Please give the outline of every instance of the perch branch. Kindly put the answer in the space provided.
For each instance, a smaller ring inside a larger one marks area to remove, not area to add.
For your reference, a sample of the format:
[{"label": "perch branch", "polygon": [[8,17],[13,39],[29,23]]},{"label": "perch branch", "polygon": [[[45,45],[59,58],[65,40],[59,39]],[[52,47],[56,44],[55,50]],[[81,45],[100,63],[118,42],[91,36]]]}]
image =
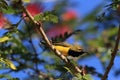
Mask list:
[{"label": "perch branch", "polygon": [[34,19],[25,7],[21,4],[21,7],[26,14],[29,19],[33,22],[39,31],[39,32],[43,38],[43,39],[52,51],[59,57],[67,64],[72,64],[70,65],[74,67],[74,71],[76,71],[76,73],[82,73],[82,71],[78,68],[80,67],[76,66],[70,62],[69,61],[68,59],[57,50],[56,50],[48,39],[43,29],[43,27],[42,22],[38,21],[40,22],[34,20]]},{"label": "perch branch", "polygon": [[117,38],[116,40],[114,49],[112,53],[111,54],[111,58],[109,63],[103,76],[101,80],[106,80],[111,69],[114,63],[114,60],[117,53],[119,43],[120,37],[120,25],[119,28]]},{"label": "perch branch", "polygon": [[48,39],[42,27],[43,27],[41,22],[40,21],[38,22],[34,20],[34,19],[28,11],[23,5],[22,7],[27,16],[36,26],[39,31],[40,34],[42,35],[43,39],[50,48],[51,50],[55,52],[58,56],[66,62],[68,62],[68,60],[65,56],[61,55],[61,53],[54,48]]}]

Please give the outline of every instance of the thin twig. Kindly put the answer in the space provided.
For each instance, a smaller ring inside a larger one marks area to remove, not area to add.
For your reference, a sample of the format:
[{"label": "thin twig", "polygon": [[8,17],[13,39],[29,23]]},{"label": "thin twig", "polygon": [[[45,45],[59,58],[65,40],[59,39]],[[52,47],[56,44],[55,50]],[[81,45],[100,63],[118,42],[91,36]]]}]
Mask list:
[{"label": "thin twig", "polygon": [[114,63],[114,60],[118,50],[118,48],[120,37],[120,25],[119,28],[118,33],[115,45],[114,50],[111,54],[111,58],[108,66],[107,67],[105,72],[101,80],[106,80],[111,69]]},{"label": "thin twig", "polygon": [[117,4],[120,4],[120,1],[116,1],[118,2],[112,2],[112,3],[105,6],[105,7],[109,7]]},{"label": "thin twig", "polygon": [[39,31],[39,32],[41,35],[43,39],[52,51],[66,63],[68,64],[72,64],[70,65],[74,67],[74,71],[78,72],[76,73],[81,73],[82,71],[78,68],[80,67],[76,66],[70,62],[69,61],[68,59],[57,50],[56,50],[48,39],[43,29],[43,27],[42,22],[38,21],[40,22],[35,21],[34,19],[25,7],[21,4],[21,7],[26,14],[29,19],[34,23]]},{"label": "thin twig", "polygon": [[35,58],[34,57],[35,61],[35,70],[37,74],[38,68],[37,55],[38,55],[35,47],[32,41],[32,35],[29,29],[29,27],[26,28],[28,28],[27,32],[28,30],[29,39],[30,37],[29,42],[30,42],[33,49]]},{"label": "thin twig", "polygon": [[51,77],[44,73],[39,71],[38,74],[40,75],[38,76],[44,79],[51,80],[56,80],[52,77]]}]

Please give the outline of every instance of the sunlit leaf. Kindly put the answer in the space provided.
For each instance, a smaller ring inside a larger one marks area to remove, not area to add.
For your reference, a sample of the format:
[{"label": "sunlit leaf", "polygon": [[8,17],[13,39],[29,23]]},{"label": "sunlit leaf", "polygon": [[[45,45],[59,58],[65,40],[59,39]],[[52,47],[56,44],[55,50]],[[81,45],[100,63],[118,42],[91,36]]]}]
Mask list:
[{"label": "sunlit leaf", "polygon": [[63,67],[70,73],[73,74],[71,70],[67,67]]},{"label": "sunlit leaf", "polygon": [[84,75],[84,76],[80,74],[77,74],[77,76],[78,80],[93,80],[91,75],[89,74]]},{"label": "sunlit leaf", "polygon": [[51,21],[49,22],[57,23],[58,21],[58,17],[52,14],[47,14],[49,15],[45,16],[46,21]]},{"label": "sunlit leaf", "polygon": [[6,14],[12,14],[16,13],[16,10],[14,9],[10,6],[8,6],[7,9],[2,9],[2,12]]},{"label": "sunlit leaf", "polygon": [[35,14],[34,20],[38,21],[42,21],[46,19],[42,18],[45,16],[41,13],[36,15]]},{"label": "sunlit leaf", "polygon": [[84,78],[86,78],[88,80],[93,80],[91,75],[89,74],[85,75]]},{"label": "sunlit leaf", "polygon": [[57,23],[58,21],[58,17],[55,15],[49,12],[45,12],[47,13],[42,13],[35,15],[34,19],[37,21],[50,22]]},{"label": "sunlit leaf", "polygon": [[80,79],[82,78],[82,75],[80,74],[76,74],[77,78]]},{"label": "sunlit leaf", "polygon": [[16,70],[18,69],[16,67],[10,60],[6,59],[5,59],[6,63],[11,69]]},{"label": "sunlit leaf", "polygon": [[2,58],[1,56],[0,61],[0,62],[6,65],[12,69],[15,70],[17,69],[16,66],[12,63],[13,62],[8,59]]},{"label": "sunlit leaf", "polygon": [[29,3],[31,1],[29,0],[21,0],[24,2]]},{"label": "sunlit leaf", "polygon": [[8,41],[10,38],[6,36],[1,38],[0,39],[0,43]]}]

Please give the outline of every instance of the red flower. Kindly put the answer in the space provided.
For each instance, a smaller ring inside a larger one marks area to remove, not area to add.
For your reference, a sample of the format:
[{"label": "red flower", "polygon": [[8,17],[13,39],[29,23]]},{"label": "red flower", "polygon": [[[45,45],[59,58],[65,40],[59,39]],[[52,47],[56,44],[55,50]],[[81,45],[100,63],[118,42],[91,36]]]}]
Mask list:
[{"label": "red flower", "polygon": [[[42,12],[43,10],[43,9],[40,5],[39,3],[32,3],[28,4],[26,8],[32,16],[34,16]],[[25,12],[24,14],[23,12],[23,16],[26,16]]]},{"label": "red flower", "polygon": [[72,20],[77,18],[77,13],[74,11],[70,10],[66,12],[62,15],[62,19],[65,21],[67,21]]},{"label": "red flower", "polygon": [[49,28],[46,34],[47,34],[48,37],[52,38],[60,35],[64,36],[65,31],[66,32],[71,33],[72,31],[69,26],[65,25],[62,25],[58,24],[54,26]]},{"label": "red flower", "polygon": [[4,17],[2,13],[0,11],[0,29],[4,28],[4,27],[8,25],[6,24],[9,24],[8,20]]}]

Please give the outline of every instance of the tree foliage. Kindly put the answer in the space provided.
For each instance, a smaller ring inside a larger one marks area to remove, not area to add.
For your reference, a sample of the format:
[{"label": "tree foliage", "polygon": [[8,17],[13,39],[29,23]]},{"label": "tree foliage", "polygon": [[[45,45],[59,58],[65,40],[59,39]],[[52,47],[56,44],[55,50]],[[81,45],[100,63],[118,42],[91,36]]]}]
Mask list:
[{"label": "tree foliage", "polygon": [[[25,76],[24,80],[31,80],[31,78],[35,80],[43,79],[44,80],[55,80],[53,79],[62,80],[71,80],[69,79],[76,80],[93,80],[92,76],[96,76],[100,78],[101,79],[104,73],[101,73],[96,70],[94,66],[82,65],[78,65],[78,62],[82,60],[91,56],[95,56],[94,57],[99,59],[101,65],[104,69],[105,72],[105,70],[109,60],[110,60],[112,51],[113,51],[118,33],[118,29],[120,21],[120,1],[118,0],[111,0],[110,3],[112,4],[104,3],[103,3],[99,5],[89,14],[84,18],[81,20],[79,19],[79,15],[77,11],[72,10],[71,7],[77,7],[77,3],[70,3],[70,0],[66,0],[56,1],[53,6],[51,10],[47,11],[44,6],[42,2],[38,1],[32,2],[29,0],[1,0],[0,3],[0,28],[1,32],[0,43],[0,67],[1,71],[3,71],[0,75],[0,79],[15,80],[19,80],[21,76],[17,77],[13,77],[8,74],[13,72],[18,73],[22,71],[25,72],[22,74],[26,74],[30,77]],[[69,43],[69,38],[71,41],[71,37],[74,41],[74,44],[78,43],[82,43],[83,48],[89,53],[84,55],[77,58],[71,58],[69,59],[72,64],[77,65],[82,72],[82,74],[78,74],[74,75],[74,73],[76,73],[71,65],[64,62],[49,49],[43,46],[41,43],[43,41],[43,36],[39,33],[38,26],[30,19],[28,14],[26,14],[26,13],[22,6],[26,7],[25,8],[30,14],[34,19],[33,18],[34,21],[42,23],[43,27],[44,30],[50,41],[55,42],[65,42],[65,41]],[[11,22],[11,19],[7,19],[7,15],[14,17],[15,23]],[[114,75],[116,76],[120,75],[120,70],[116,70],[118,71],[114,71]],[[16,18],[20,19],[16,22]],[[119,58],[119,51],[117,55]],[[45,69],[40,69],[43,68]]]}]

